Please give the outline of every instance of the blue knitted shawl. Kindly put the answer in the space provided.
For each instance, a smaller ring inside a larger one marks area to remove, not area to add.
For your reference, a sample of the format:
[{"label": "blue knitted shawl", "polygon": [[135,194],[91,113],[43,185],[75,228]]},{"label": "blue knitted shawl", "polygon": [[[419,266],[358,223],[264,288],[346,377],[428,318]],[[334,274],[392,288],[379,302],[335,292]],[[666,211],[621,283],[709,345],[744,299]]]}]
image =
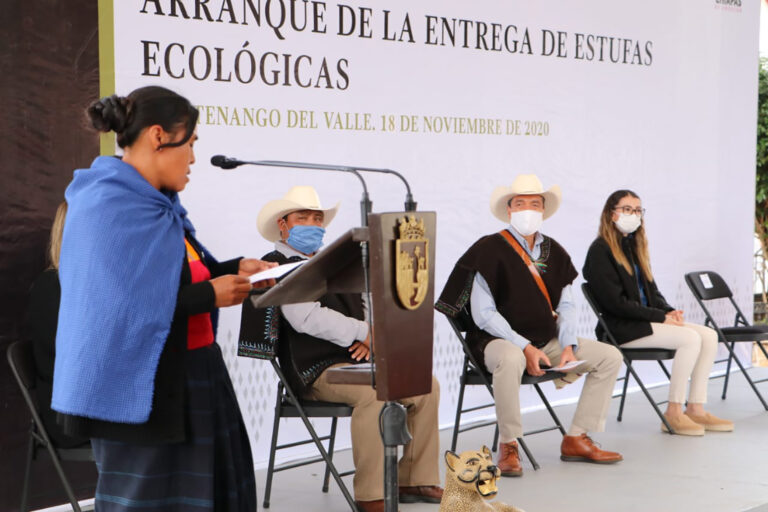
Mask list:
[{"label": "blue knitted shawl", "polygon": [[77,170],[65,194],[68,206],[59,264],[61,296],[57,334],[52,408],[62,413],[121,423],[142,423],[148,420],[151,409],[157,365],[170,329],[176,305],[183,259],[185,254],[184,230],[195,232],[176,193],[162,193],[149,184],[134,167],[115,157],[97,157],[89,169]]}]

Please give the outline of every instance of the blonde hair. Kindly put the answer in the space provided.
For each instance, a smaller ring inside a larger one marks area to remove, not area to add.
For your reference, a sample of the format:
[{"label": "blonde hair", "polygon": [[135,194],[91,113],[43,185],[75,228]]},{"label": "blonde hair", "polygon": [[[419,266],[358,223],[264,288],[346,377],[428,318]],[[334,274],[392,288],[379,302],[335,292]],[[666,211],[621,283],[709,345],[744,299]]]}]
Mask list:
[{"label": "blonde hair", "polygon": [[48,247],[49,268],[58,269],[60,253],[61,249],[62,237],[68,205],[65,199],[59,205],[56,211],[51,229]]},{"label": "blonde hair", "polygon": [[[628,260],[621,247],[623,235],[616,227],[613,221],[613,213],[621,199],[628,196],[639,199],[638,195],[632,191],[624,189],[613,192],[606,201],[601,215],[598,236],[606,241],[615,260],[625,268],[630,275],[634,275],[634,269]],[[638,266],[645,278],[649,281],[653,281],[647,241],[643,222],[634,233],[631,239]]]}]

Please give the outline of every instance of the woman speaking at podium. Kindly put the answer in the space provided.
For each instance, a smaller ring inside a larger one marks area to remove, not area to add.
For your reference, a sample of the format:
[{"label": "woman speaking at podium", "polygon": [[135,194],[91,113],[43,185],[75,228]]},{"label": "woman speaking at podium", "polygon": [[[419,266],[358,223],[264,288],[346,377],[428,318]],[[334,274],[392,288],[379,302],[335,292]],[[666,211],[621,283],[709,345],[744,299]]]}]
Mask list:
[{"label": "woman speaking at podium", "polygon": [[195,238],[195,230],[177,196],[187,184],[194,157],[198,111],[183,97],[162,87],[143,87],[124,97],[112,96],[96,101],[87,110],[93,126],[101,132],[115,132],[123,157],[97,157],[89,169],[76,170],[65,195],[69,206],[60,255],[61,306],[59,315],[52,404],[66,433],[91,437],[99,477],[95,496],[97,510],[208,510],[256,511],[256,494],[251,453],[247,434],[219,346],[214,342],[217,308],[242,303],[251,289],[247,275],[274,265],[248,258],[217,262]]}]

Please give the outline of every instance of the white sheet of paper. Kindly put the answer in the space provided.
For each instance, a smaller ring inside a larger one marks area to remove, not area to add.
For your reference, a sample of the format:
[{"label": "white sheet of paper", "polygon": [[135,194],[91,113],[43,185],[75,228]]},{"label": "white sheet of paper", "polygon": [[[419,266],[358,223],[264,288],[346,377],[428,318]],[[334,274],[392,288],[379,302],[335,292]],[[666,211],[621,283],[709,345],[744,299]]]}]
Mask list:
[{"label": "white sheet of paper", "polygon": [[566,364],[561,367],[556,367],[545,369],[545,371],[565,372],[578,366],[586,362],[582,360],[575,360],[577,361],[572,361]]},{"label": "white sheet of paper", "polygon": [[356,364],[344,366],[336,367],[338,369],[347,371],[360,372],[371,372],[371,363],[359,363],[361,364]]},{"label": "white sheet of paper", "polygon": [[282,265],[248,276],[251,283],[268,279],[275,279],[283,276],[300,265],[304,264],[308,260],[304,260],[296,262]]},{"label": "white sheet of paper", "polygon": [[709,273],[700,273],[699,277],[703,285],[706,289],[710,289],[713,288],[713,284],[708,274]]}]

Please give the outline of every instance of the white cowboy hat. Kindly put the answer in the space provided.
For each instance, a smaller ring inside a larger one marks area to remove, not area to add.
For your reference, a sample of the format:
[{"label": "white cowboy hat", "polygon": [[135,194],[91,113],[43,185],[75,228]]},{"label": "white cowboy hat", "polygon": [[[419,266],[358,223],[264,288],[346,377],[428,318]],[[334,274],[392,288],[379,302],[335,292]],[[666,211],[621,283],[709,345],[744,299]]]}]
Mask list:
[{"label": "white cowboy hat", "polygon": [[509,223],[509,215],[507,212],[507,205],[510,199],[518,195],[539,195],[544,197],[544,207],[543,218],[546,219],[556,212],[559,206],[561,199],[561,191],[559,185],[553,185],[550,189],[545,191],[540,179],[535,174],[528,174],[526,175],[518,175],[510,187],[502,186],[496,187],[491,195],[490,204],[490,208],[493,215],[503,222]]},{"label": "white cowboy hat", "polygon": [[279,219],[292,212],[304,210],[322,211],[324,213],[323,228],[327,227],[336,215],[340,202],[331,208],[325,209],[321,205],[319,197],[315,189],[310,186],[294,186],[286,193],[282,199],[270,201],[262,207],[257,218],[257,227],[262,236],[266,239],[273,242],[281,239],[281,234],[277,223]]}]

